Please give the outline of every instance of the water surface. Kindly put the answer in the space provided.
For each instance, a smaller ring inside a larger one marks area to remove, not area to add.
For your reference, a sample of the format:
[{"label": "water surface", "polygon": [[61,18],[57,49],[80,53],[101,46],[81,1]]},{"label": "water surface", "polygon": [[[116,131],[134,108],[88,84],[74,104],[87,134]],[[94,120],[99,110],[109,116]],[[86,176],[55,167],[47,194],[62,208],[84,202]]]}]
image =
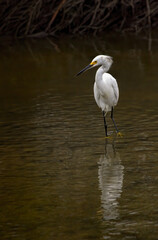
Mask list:
[{"label": "water surface", "polygon": [[[132,239],[157,239],[158,231],[158,140],[158,113],[157,109],[158,103],[157,93],[158,85],[157,76],[158,54],[157,42],[153,40],[152,43],[142,37],[110,35],[97,38],[71,39],[62,39],[57,42],[51,39],[14,42],[1,42],[0,47],[0,174],[0,234],[2,240],[14,239],[18,240],[25,239],[40,240],[61,239],[65,240],[110,239]],[[124,134],[123,138],[117,137],[109,115],[108,118],[108,132],[112,136],[109,140],[104,138],[104,129],[102,115],[93,98],[94,69],[75,79],[75,74],[90,62],[92,58],[99,54],[105,54],[113,56],[114,62],[110,72],[117,80],[120,88],[120,99],[114,113],[115,119],[120,130]]]}]

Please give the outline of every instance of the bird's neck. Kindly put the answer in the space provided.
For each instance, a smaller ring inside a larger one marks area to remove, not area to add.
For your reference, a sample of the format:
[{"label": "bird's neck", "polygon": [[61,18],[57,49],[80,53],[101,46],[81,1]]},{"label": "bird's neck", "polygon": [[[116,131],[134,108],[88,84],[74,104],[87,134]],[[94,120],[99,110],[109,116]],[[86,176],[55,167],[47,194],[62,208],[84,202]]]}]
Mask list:
[{"label": "bird's neck", "polygon": [[110,69],[103,65],[97,70],[96,75],[96,79],[94,80],[98,81],[102,79],[102,75],[108,71]]}]

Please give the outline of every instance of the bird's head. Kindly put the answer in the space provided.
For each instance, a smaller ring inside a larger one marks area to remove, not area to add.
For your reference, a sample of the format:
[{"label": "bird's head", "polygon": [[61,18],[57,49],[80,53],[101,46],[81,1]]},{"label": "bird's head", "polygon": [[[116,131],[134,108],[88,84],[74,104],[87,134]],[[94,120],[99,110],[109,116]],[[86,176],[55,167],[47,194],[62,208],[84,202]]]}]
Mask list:
[{"label": "bird's head", "polygon": [[93,68],[93,67],[102,66],[104,67],[106,72],[109,70],[113,62],[112,57],[105,55],[99,55],[97,56],[92,60],[90,64],[80,71],[76,76],[80,75],[81,74],[87,70]]}]

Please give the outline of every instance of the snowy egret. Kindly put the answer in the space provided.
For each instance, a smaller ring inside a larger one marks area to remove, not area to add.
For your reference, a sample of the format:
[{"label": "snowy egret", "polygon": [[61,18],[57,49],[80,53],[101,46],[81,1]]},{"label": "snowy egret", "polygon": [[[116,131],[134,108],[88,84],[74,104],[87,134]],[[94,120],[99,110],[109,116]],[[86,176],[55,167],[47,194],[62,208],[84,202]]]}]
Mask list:
[{"label": "snowy egret", "polygon": [[111,114],[111,118],[112,120],[117,133],[119,133],[119,132],[114,119],[114,106],[116,106],[119,98],[119,90],[118,85],[116,80],[111,74],[107,73],[111,66],[113,62],[112,57],[104,55],[98,55],[93,59],[91,63],[79,72],[76,76],[77,76],[89,69],[93,68],[94,67],[100,66],[96,73],[95,77],[94,90],[94,97],[97,104],[99,108],[101,108],[103,115],[104,121],[105,133],[106,137],[108,136],[107,131],[106,115],[110,110]]}]

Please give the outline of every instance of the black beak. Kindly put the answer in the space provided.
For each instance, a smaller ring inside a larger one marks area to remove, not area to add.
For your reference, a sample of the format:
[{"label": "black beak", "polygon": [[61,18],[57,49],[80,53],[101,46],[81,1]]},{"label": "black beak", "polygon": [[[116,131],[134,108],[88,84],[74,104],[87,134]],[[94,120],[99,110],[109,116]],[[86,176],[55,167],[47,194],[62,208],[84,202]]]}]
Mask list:
[{"label": "black beak", "polygon": [[93,66],[90,64],[87,66],[78,73],[75,75],[78,76]]}]

